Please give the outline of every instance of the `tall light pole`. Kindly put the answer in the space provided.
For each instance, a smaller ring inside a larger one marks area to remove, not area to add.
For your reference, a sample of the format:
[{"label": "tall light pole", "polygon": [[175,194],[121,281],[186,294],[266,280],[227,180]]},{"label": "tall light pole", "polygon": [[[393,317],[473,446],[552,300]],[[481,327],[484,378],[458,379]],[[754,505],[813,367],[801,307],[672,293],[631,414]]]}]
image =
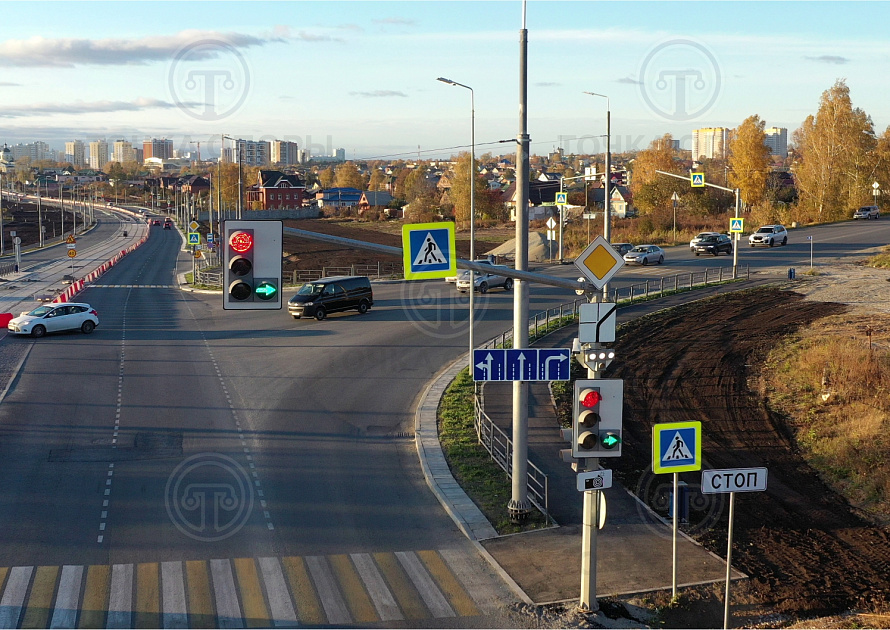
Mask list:
[{"label": "tall light pole", "polygon": [[[438,81],[454,86],[461,87],[469,90],[471,97],[471,160],[469,172],[470,198],[470,248],[469,259],[475,262],[475,250],[474,245],[475,235],[474,231],[475,221],[475,133],[474,110],[474,92],[472,87],[439,76]],[[475,283],[475,271],[469,270],[470,277],[469,306],[469,360],[471,372],[474,346],[474,305]]]},{"label": "tall light pole", "polygon": [[0,171],[0,257],[5,253],[4,246],[3,221],[2,210],[2,189],[3,181],[2,179],[3,171]]},{"label": "tall light pole", "polygon": [[607,103],[606,122],[607,126],[606,133],[606,141],[605,164],[604,171],[605,175],[604,190],[604,226],[603,235],[606,240],[610,241],[610,235],[611,229],[610,225],[611,209],[611,201],[610,197],[611,189],[611,164],[610,141],[610,105],[608,96],[591,92],[584,92],[584,94],[605,98]]}]

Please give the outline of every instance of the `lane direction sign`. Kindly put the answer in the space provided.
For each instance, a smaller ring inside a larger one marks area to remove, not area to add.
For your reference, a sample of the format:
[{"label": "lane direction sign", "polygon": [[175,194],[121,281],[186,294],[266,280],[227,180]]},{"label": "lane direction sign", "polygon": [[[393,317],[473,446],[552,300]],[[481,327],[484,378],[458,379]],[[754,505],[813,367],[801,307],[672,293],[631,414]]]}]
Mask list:
[{"label": "lane direction sign", "polygon": [[751,492],[766,491],[768,468],[742,468],[740,469],[715,469],[702,471],[701,492],[705,494],[715,494],[739,492]]},{"label": "lane direction sign", "polygon": [[579,334],[578,338],[581,343],[610,343],[616,340],[617,307],[615,303],[590,303],[580,305],[579,314]]},{"label": "lane direction sign", "polygon": [[654,425],[652,437],[653,447],[653,472],[657,474],[662,473],[674,473],[701,470],[701,423],[697,421],[660,424]]},{"label": "lane direction sign", "polygon": [[403,259],[405,279],[413,280],[442,278],[457,275],[454,223],[447,222],[440,223],[406,224],[402,228]]},{"label": "lane direction sign", "polygon": [[622,257],[603,236],[597,236],[579,256],[575,259],[574,264],[597,289],[601,289],[624,265],[624,261]]},{"label": "lane direction sign", "polygon": [[527,349],[474,349],[473,354],[473,381],[545,381],[570,380],[571,349]]}]

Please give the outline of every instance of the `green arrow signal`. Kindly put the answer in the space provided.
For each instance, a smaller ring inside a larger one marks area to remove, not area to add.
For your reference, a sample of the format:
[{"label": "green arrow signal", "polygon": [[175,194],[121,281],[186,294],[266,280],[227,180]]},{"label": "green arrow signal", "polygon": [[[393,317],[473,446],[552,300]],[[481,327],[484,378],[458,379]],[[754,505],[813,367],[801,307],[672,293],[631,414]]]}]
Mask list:
[{"label": "green arrow signal", "polygon": [[273,298],[277,292],[277,288],[273,285],[265,282],[262,282],[255,290],[261,299],[268,300]]},{"label": "green arrow signal", "polygon": [[611,449],[621,443],[621,438],[613,433],[608,433],[601,438],[601,442],[604,447],[608,449]]}]

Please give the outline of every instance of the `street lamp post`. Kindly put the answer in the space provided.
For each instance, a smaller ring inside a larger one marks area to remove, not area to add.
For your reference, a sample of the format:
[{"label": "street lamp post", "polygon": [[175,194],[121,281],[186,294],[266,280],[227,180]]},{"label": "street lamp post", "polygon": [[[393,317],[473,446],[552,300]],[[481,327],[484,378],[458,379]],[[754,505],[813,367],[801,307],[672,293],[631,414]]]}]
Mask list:
[{"label": "street lamp post", "polygon": [[[470,247],[469,260],[475,261],[475,232],[474,228],[475,224],[475,124],[474,91],[471,87],[443,77],[438,77],[438,81],[454,86],[461,87],[469,90],[471,97],[471,160],[469,173],[470,195]],[[469,297],[469,314],[468,318],[469,326],[469,355],[468,360],[472,369],[474,342],[474,305],[475,283],[475,272],[471,269],[469,273],[470,286]]]},{"label": "street lamp post", "polygon": [[604,182],[604,220],[603,235],[606,240],[610,242],[611,222],[611,164],[610,141],[610,102],[608,96],[591,92],[584,92],[584,94],[605,98],[607,103],[606,122],[607,126],[606,133],[606,143],[605,164],[604,171],[605,175]]},{"label": "street lamp post", "polygon": [[671,199],[673,207],[673,243],[675,246],[677,239],[677,211],[679,199],[680,199],[676,191],[672,195]]}]

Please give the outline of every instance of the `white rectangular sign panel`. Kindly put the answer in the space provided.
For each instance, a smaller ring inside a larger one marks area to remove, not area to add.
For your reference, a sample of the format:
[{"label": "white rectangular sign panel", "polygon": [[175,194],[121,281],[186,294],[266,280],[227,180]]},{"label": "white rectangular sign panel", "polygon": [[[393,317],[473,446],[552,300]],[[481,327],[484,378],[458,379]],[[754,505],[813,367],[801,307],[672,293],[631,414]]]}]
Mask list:
[{"label": "white rectangular sign panel", "polygon": [[612,487],[612,470],[598,470],[598,471],[578,473],[577,478],[577,489],[582,492],[596,490],[601,490]]},{"label": "white rectangular sign panel", "polygon": [[615,341],[616,337],[617,307],[615,303],[589,303],[580,305],[579,316],[579,342],[584,343],[610,343]]},{"label": "white rectangular sign panel", "polygon": [[702,470],[701,490],[702,494],[714,494],[721,493],[766,491],[768,468],[744,468],[736,469]]}]

